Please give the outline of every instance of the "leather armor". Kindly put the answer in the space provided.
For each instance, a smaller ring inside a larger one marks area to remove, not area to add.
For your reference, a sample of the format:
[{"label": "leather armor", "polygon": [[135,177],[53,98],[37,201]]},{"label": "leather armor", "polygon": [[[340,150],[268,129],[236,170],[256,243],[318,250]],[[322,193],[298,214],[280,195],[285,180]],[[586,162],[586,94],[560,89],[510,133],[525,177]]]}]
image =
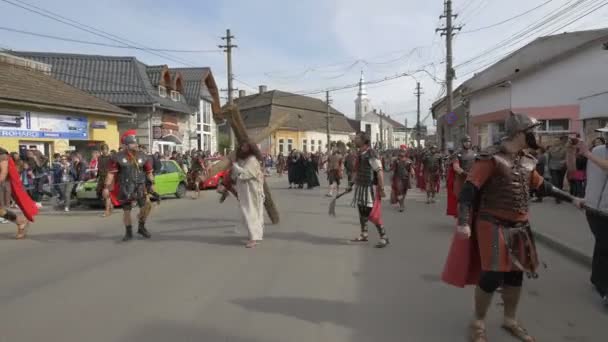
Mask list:
[{"label": "leather armor", "polygon": [[461,168],[466,172],[468,173],[471,169],[474,163],[477,156],[477,154],[473,151],[469,149],[468,150],[464,149],[460,151],[459,151],[457,155],[458,160]]},{"label": "leather armor", "polygon": [[432,153],[428,152],[423,158],[423,163],[425,170],[432,173],[434,172],[438,172],[440,168],[441,164],[441,155],[438,153]]},{"label": "leather armor", "polygon": [[126,152],[120,152],[115,155],[115,160],[119,167],[118,178],[120,186],[120,191],[122,198],[131,198],[136,192],[141,191],[142,185],[145,185],[146,181],[146,174],[144,170],[144,166],[147,161],[147,156],[141,152],[136,152],[130,161]]},{"label": "leather armor", "polygon": [[357,173],[356,184],[360,186],[369,186],[373,185],[377,183],[377,177],[371,165],[370,160],[374,158],[377,159],[378,157],[377,153],[374,149],[370,149],[365,153],[359,154],[358,159]]},{"label": "leather armor", "polygon": [[481,190],[481,195],[480,212],[484,209],[494,209],[512,211],[523,214],[527,213],[529,209],[530,192],[530,183],[532,175],[535,170],[537,162],[535,158],[528,154],[516,155],[510,155],[503,152],[491,152],[487,154],[480,155],[479,159],[493,159],[496,165],[494,173],[483,186]]},{"label": "leather armor", "polygon": [[407,159],[403,161],[396,161],[395,176],[399,179],[405,180],[409,179],[410,175],[410,171],[412,166],[412,161],[408,159]]},{"label": "leather armor", "polygon": [[342,155],[340,154],[334,154],[328,157],[328,169],[331,170],[339,170],[341,166],[342,159]]}]

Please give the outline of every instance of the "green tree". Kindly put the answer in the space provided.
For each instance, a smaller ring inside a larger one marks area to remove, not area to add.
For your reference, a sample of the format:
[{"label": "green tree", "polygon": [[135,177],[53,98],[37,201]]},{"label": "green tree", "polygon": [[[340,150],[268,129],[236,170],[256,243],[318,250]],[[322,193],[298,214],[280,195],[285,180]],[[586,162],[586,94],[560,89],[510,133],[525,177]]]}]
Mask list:
[{"label": "green tree", "polygon": [[221,133],[220,133],[217,138],[218,150],[219,152],[224,153],[225,151],[229,151],[230,149],[231,144],[230,143],[230,139],[229,135]]}]

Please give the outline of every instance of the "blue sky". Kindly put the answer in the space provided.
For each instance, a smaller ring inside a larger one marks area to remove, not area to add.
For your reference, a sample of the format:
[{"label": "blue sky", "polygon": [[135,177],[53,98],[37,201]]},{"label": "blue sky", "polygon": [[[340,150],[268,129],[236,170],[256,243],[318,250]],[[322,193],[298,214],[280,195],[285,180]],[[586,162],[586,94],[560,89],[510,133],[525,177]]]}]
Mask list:
[{"label": "blue sky", "polygon": [[[424,117],[443,87],[435,81],[444,79],[445,55],[442,38],[434,32],[443,8],[443,0],[299,0],[214,1],[206,0],[99,0],[95,1],[55,0],[7,0],[25,2],[58,13],[63,16],[152,48],[200,50],[216,50],[226,29],[230,28],[236,36],[237,48],[234,55],[235,86],[250,93],[260,84],[266,84],[269,88],[290,91],[307,91],[356,83],[362,70],[369,81],[416,70],[423,66],[434,78],[425,73],[416,74],[423,87],[422,109]],[[489,49],[491,53],[457,70],[460,83],[474,72],[514,49],[541,35],[546,34],[584,13],[584,6],[559,22],[534,32],[511,45],[495,48],[496,44],[534,23],[553,11],[579,0],[454,0],[454,7],[459,16],[455,22],[464,25],[463,31],[472,30],[494,24],[542,4],[539,8],[519,18],[495,27],[456,36],[454,45],[455,65]],[[211,67],[220,86],[224,88],[226,84],[225,56],[219,51],[208,53],[171,53],[162,57],[143,51],[86,45],[23,35],[0,30],[0,47],[18,50],[46,51],[135,56],[147,64],[168,64],[171,68],[187,64]],[[75,39],[109,43],[113,42],[0,1],[0,26]],[[405,77],[368,87],[373,106],[386,111],[402,123],[407,117],[410,127],[415,119],[414,79]],[[600,28],[607,18],[607,6],[559,31]],[[333,94],[334,106],[349,116],[353,116],[356,89],[338,91]],[[597,0],[584,0],[590,11]]]}]

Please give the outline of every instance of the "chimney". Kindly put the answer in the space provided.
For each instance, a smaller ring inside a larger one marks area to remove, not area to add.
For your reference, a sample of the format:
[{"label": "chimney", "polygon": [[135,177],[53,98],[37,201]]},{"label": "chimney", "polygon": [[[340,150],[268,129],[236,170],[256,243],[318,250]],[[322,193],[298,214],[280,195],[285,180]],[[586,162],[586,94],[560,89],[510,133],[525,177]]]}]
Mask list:
[{"label": "chimney", "polygon": [[267,86],[265,85],[260,85],[259,88],[259,94],[263,94],[263,93],[267,92]]},{"label": "chimney", "polygon": [[247,96],[246,95],[246,91],[244,90],[239,90],[239,98]]}]

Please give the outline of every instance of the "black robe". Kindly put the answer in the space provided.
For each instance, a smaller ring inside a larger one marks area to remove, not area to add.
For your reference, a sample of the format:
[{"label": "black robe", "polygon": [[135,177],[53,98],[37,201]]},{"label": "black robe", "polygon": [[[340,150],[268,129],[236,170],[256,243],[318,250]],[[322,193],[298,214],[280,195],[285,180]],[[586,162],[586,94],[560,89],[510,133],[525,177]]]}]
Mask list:
[{"label": "black robe", "polygon": [[305,163],[305,170],[306,182],[308,186],[309,189],[320,186],[319,179],[318,180],[317,170],[318,164],[312,160],[306,160]]}]

